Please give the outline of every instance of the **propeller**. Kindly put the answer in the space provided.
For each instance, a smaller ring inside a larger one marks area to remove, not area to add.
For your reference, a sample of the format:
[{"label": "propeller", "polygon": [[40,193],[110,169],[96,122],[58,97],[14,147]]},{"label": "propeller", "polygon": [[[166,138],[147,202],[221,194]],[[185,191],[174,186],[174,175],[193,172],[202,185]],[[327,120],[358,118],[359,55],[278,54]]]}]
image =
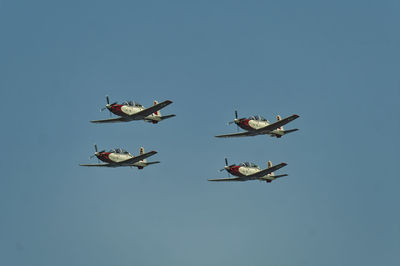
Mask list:
[{"label": "propeller", "polygon": [[115,102],[111,104],[110,103],[109,97],[110,96],[106,95],[106,101],[107,103],[105,107],[101,108],[101,111],[103,111],[107,109],[109,110],[110,117],[111,117],[112,113],[109,109],[109,107],[110,107],[117,103],[118,102]]},{"label": "propeller", "polygon": [[[91,159],[96,156],[105,151],[106,150],[101,150],[103,151],[98,152],[98,149],[97,144],[94,144],[95,150],[95,154],[94,154],[88,158]],[[99,158],[98,161],[99,163]]]},{"label": "propeller", "polygon": [[[228,166],[228,161],[226,157],[225,159],[225,167],[219,170],[221,172],[224,170],[228,170],[230,166]],[[228,175],[230,178],[230,174],[228,171]],[[231,166],[233,166],[232,164]]]},{"label": "propeller", "polygon": [[227,124],[229,125],[235,123],[236,125],[237,130],[239,133],[239,128],[237,124],[238,121],[239,123],[240,119],[238,117],[238,113],[236,109],[235,111],[235,119],[233,121],[229,121]]}]

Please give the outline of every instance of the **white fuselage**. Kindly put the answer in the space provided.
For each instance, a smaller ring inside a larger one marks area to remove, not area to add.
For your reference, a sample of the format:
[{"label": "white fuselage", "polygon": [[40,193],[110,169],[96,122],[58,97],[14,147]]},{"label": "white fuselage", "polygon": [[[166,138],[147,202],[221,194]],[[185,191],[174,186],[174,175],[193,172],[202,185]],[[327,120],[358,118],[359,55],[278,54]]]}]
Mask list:
[{"label": "white fuselage", "polygon": [[[229,173],[236,176],[243,177],[249,176],[257,173],[261,171],[261,169],[257,167],[236,166],[231,166],[233,167],[226,166],[226,170],[227,169]],[[270,173],[261,177],[254,178],[254,179],[263,180],[274,180],[274,173]]]},{"label": "white fuselage", "polygon": [[[269,121],[257,120],[249,119],[247,119],[243,121],[238,121],[237,124],[242,128],[249,131],[256,130],[267,126],[271,124],[270,123]],[[271,136],[282,136],[285,134],[283,128],[279,128],[269,132],[267,134]]]},{"label": "white fuselage", "polygon": [[[129,154],[117,153],[110,153],[109,152],[108,157],[111,162],[119,164],[119,163],[130,159],[136,157],[128,153]],[[138,162],[136,162],[132,164],[126,163],[127,164],[122,163],[121,165],[133,166],[138,167],[143,167],[147,166],[147,160],[145,159]]]},{"label": "white fuselage", "polygon": [[[239,172],[244,175],[246,176],[254,174],[261,171],[261,169],[253,167],[246,167],[242,166],[239,168]],[[274,175],[273,173],[260,177],[259,177],[256,179],[263,180],[272,180],[274,179]]]},{"label": "white fuselage", "polygon": [[[135,106],[122,105],[121,108],[121,110],[125,115],[129,116],[139,112],[146,109],[147,108]],[[149,115],[143,119],[150,121],[157,121],[157,122],[161,121],[161,115],[160,115],[153,113],[150,115]]]}]

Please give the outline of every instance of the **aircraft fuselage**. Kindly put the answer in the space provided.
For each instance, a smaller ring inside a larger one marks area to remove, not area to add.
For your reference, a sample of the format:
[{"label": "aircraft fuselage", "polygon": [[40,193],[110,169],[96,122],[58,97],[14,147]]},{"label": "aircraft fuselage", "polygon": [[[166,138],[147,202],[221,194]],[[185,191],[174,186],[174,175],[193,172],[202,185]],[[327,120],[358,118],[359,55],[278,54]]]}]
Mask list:
[{"label": "aircraft fuselage", "polygon": [[[147,108],[142,107],[125,105],[118,104],[114,104],[112,105],[108,105],[106,106],[109,111],[118,116],[124,117],[128,117],[134,114],[146,109]],[[156,123],[162,120],[161,115],[153,113],[154,114],[149,115],[144,118],[145,121]]]},{"label": "aircraft fuselage", "polygon": [[[245,118],[244,118],[236,121],[235,122],[239,127],[247,131],[254,131],[267,126],[271,124],[267,121],[262,121]],[[271,131],[268,133],[267,134],[273,137],[278,137],[278,138],[284,135],[285,134],[283,129],[276,129],[272,131]]]},{"label": "aircraft fuselage", "polygon": [[108,152],[102,152],[95,155],[100,160],[107,163],[111,164],[115,164],[118,166],[133,166],[137,167],[141,169],[146,166],[147,166],[146,161],[147,160],[142,160],[138,162],[136,162],[132,164],[126,163],[127,164],[121,163],[121,162],[134,158],[134,156],[128,153],[129,154],[124,154]]},{"label": "aircraft fuselage", "polygon": [[[261,171],[261,169],[254,167],[246,167],[242,166],[235,165],[231,166],[226,166],[225,169],[231,174],[238,177],[244,177],[255,174]],[[261,177],[253,178],[256,180],[274,180],[274,174],[268,174],[266,175]]]}]

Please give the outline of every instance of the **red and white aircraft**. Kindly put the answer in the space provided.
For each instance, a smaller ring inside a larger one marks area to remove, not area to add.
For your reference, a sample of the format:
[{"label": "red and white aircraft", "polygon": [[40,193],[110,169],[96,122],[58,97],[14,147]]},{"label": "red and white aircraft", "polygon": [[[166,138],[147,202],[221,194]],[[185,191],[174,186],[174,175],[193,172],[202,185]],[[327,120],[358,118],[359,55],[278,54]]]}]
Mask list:
[{"label": "red and white aircraft", "polygon": [[100,120],[94,120],[89,122],[96,123],[106,123],[123,122],[127,122],[135,120],[143,120],[155,124],[161,121],[175,116],[175,114],[170,115],[162,116],[159,110],[163,108],[172,103],[173,102],[169,100],[159,103],[155,101],[153,107],[146,108],[141,104],[130,101],[119,104],[116,102],[110,104],[108,95],[106,97],[107,105],[101,109],[102,111],[107,109],[112,113],[120,117],[115,118]]},{"label": "red and white aircraft", "polygon": [[262,135],[267,134],[271,136],[271,137],[275,137],[279,138],[286,134],[299,130],[295,129],[284,130],[282,126],[298,118],[299,116],[295,114],[286,118],[282,119],[278,114],[277,118],[277,122],[271,123],[266,119],[261,116],[257,115],[246,118],[238,118],[237,110],[235,112],[235,119],[227,123],[229,124],[235,123],[238,126],[247,131],[245,132],[235,133],[231,134],[221,135],[214,136],[221,138],[236,137],[240,137]]},{"label": "red and white aircraft", "polygon": [[97,167],[117,167],[124,166],[137,167],[138,169],[142,169],[147,166],[152,164],[161,163],[158,161],[149,162],[145,159],[157,153],[156,151],[152,151],[145,153],[143,147],[140,148],[140,153],[138,156],[134,156],[128,152],[124,150],[119,148],[113,149],[107,152],[104,150],[98,152],[97,146],[95,143],[95,154],[90,157],[91,159],[95,156],[100,160],[106,163],[101,164],[80,164],[80,166]]},{"label": "red and white aircraft", "polygon": [[287,165],[286,163],[281,163],[272,167],[272,161],[268,161],[268,168],[261,170],[258,166],[253,163],[245,162],[238,165],[232,164],[234,165],[229,165],[227,160],[225,157],[225,162],[226,166],[219,171],[225,170],[236,177],[230,178],[214,179],[210,179],[207,181],[244,181],[253,180],[266,181],[268,184],[277,178],[283,177],[288,175],[286,174],[278,175],[274,175],[274,171],[275,171]]}]

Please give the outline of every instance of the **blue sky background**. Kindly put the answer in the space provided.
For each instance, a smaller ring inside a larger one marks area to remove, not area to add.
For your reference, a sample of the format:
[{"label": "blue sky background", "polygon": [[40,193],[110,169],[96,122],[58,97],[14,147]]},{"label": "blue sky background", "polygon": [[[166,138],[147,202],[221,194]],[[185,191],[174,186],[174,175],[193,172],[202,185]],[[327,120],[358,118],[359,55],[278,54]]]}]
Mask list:
[{"label": "blue sky background", "polygon": [[[15,1],[1,0],[0,5],[0,89],[2,119],[0,165],[0,265],[340,265],[400,265],[399,163],[400,67],[400,1],[62,1]],[[106,125],[89,124],[89,120],[107,118],[109,114],[98,112],[105,103],[106,93],[114,101],[135,100],[148,107],[155,100],[171,99],[173,104],[162,110],[163,114],[177,113],[177,117],[156,125],[140,122]],[[225,123],[233,118],[235,108],[241,116],[260,114],[271,120],[278,114],[286,116],[296,113],[302,116],[285,128],[301,128],[297,132],[279,139],[264,136],[236,139],[215,139],[213,135],[237,131]],[[163,162],[140,171],[128,168],[98,169],[78,167],[78,163],[88,163],[95,142],[101,150],[120,146],[136,154],[140,146],[160,152],[151,159]],[[236,183],[208,183],[207,178],[227,177],[216,171],[224,166],[224,157],[228,157],[230,163],[252,161],[265,168],[267,160],[289,164],[278,172],[290,175],[269,184],[256,182]]]}]

